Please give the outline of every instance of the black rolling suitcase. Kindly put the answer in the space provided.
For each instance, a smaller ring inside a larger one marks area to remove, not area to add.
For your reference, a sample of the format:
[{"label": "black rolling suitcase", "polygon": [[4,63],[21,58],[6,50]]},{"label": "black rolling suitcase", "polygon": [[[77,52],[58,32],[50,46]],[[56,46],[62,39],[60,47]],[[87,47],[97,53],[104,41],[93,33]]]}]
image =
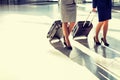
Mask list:
[{"label": "black rolling suitcase", "polygon": [[59,39],[60,40],[63,35],[62,30],[62,24],[61,20],[56,20],[52,25],[50,28],[48,33],[47,34],[47,39],[48,37],[50,42],[51,41],[55,39]]},{"label": "black rolling suitcase", "polygon": [[72,34],[73,38],[82,36],[86,36],[87,37],[93,26],[92,22],[94,18],[95,14],[92,18],[91,21],[88,21],[88,19],[92,12],[90,12],[90,13],[85,21],[78,21],[72,31]]}]

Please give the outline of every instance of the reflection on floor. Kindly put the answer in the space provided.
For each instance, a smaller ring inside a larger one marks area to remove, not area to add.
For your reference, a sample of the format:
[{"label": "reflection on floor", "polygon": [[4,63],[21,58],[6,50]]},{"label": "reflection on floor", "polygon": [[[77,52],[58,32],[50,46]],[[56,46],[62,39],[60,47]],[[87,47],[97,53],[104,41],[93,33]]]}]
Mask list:
[{"label": "reflection on floor", "polygon": [[[64,54],[69,57],[70,59],[73,60],[74,62],[77,62],[79,64],[88,68],[92,73],[95,74],[100,80],[118,80],[119,79],[119,76],[120,76],[119,73],[120,72],[119,57],[120,57],[120,54],[116,53],[110,49],[102,45],[102,46],[96,46],[96,45],[93,45],[93,47],[92,48],[90,48],[88,43],[88,39],[85,38],[85,39],[79,39],[79,40],[78,39],[74,41],[71,42],[76,43],[76,44],[73,45],[79,44],[79,45],[84,45],[82,46],[83,47],[83,46],[90,50],[89,50],[86,50],[84,48],[82,48],[80,46],[78,47],[78,45],[77,46],[73,46],[73,50],[71,51],[70,50],[63,49],[63,46],[61,41],[59,41],[52,44],[52,46],[54,46],[57,50],[61,51]],[[89,50],[93,51],[93,52],[90,52]],[[76,42],[78,42],[77,44]],[[94,54],[93,52],[95,52]],[[60,45],[58,46],[58,45]],[[79,43],[80,43],[80,44]],[[94,44],[94,43],[93,43]],[[82,50],[81,49],[82,49]],[[84,51],[84,52],[83,52]],[[88,55],[89,54],[89,55]],[[118,60],[117,60],[118,59]]]}]

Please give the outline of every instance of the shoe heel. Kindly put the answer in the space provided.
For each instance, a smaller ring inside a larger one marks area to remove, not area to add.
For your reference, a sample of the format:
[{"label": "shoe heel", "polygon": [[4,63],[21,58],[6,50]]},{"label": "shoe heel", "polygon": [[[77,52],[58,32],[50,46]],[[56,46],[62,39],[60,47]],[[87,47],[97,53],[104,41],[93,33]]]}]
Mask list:
[{"label": "shoe heel", "polygon": [[109,46],[109,45],[106,41],[105,42],[103,38],[101,38],[101,44],[103,42],[105,46]]},{"label": "shoe heel", "polygon": [[63,35],[63,43],[66,48],[67,45],[65,41],[65,37]]},{"label": "shoe heel", "polygon": [[101,43],[99,41],[97,42],[94,36],[94,41],[96,44],[97,45],[101,45]]},{"label": "shoe heel", "polygon": [[103,38],[101,38],[101,45],[103,41]]}]

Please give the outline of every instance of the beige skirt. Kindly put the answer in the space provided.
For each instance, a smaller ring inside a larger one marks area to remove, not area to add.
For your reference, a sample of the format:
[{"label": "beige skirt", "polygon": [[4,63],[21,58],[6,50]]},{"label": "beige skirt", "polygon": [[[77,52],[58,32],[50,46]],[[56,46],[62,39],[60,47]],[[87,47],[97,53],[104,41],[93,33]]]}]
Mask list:
[{"label": "beige skirt", "polygon": [[74,3],[72,4],[60,4],[60,6],[61,18],[62,22],[75,22],[76,20],[76,4]]}]

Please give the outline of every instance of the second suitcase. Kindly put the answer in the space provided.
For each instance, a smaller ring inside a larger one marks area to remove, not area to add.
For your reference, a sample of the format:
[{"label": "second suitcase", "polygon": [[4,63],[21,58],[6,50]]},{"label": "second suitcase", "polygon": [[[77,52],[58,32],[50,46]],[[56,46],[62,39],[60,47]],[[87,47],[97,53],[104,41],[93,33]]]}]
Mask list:
[{"label": "second suitcase", "polygon": [[56,20],[52,25],[49,30],[47,34],[47,38],[49,38],[49,42],[50,41],[54,39],[61,39],[62,35],[63,37],[62,28],[62,24],[61,20]]}]

